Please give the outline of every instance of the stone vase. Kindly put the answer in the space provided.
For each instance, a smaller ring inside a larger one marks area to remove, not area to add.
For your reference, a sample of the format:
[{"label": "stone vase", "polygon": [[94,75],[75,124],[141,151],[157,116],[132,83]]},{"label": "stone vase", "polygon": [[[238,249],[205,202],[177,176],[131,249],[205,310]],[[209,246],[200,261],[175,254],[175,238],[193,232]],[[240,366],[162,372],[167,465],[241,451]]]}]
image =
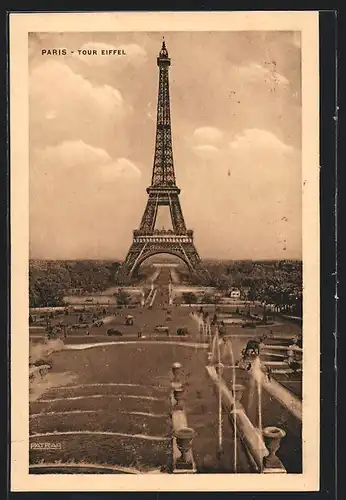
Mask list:
[{"label": "stone vase", "polygon": [[177,382],[180,379],[182,366],[181,363],[177,362],[176,362],[174,363],[173,363],[172,367],[173,381]]},{"label": "stone vase", "polygon": [[217,363],[215,366],[215,368],[217,375],[221,377],[223,373],[224,367],[225,366],[221,363]]},{"label": "stone vase", "polygon": [[173,395],[176,402],[174,409],[176,410],[183,409],[183,404],[182,399],[184,391],[182,384],[175,383],[173,387]]},{"label": "stone vase", "polygon": [[244,390],[245,392],[245,386],[241,384],[232,384],[231,387],[232,392],[235,402],[236,403],[240,403],[241,400],[243,396]]},{"label": "stone vase", "polygon": [[269,469],[276,468],[280,468],[282,465],[280,459],[276,455],[277,451],[279,450],[282,438],[286,437],[286,432],[278,427],[271,426],[269,427],[265,427],[262,432],[265,444],[269,452],[268,456],[264,457],[263,463],[264,467]]},{"label": "stone vase", "polygon": [[194,438],[196,434],[192,428],[182,428],[175,431],[174,435],[176,439],[177,448],[181,454],[177,462],[185,464],[188,464],[188,454],[192,447],[192,443]]}]

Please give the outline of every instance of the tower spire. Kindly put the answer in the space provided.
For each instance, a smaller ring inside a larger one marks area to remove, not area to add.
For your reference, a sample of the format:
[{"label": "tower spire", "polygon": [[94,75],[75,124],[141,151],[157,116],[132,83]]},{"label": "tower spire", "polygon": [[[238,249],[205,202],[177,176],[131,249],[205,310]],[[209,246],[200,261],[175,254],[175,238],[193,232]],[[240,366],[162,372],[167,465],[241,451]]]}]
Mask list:
[{"label": "tower spire", "polygon": [[164,37],[163,37],[161,50],[159,54],[159,57],[162,58],[168,58],[168,52],[166,46]]},{"label": "tower spire", "polygon": [[159,68],[159,82],[157,108],[157,116],[156,139],[152,179],[151,186],[161,185],[166,185],[171,186],[175,185],[175,177],[173,160],[172,141],[171,127],[170,106],[169,83],[169,72],[170,60],[164,39],[162,40],[162,46],[157,59],[157,64]]}]

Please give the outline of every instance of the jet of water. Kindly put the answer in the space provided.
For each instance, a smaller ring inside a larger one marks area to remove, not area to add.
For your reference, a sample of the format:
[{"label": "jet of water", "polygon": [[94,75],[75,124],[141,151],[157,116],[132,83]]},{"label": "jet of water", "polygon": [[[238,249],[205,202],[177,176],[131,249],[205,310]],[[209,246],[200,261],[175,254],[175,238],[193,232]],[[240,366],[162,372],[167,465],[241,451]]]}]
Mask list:
[{"label": "jet of water", "polygon": [[[228,348],[228,351],[230,356],[232,368],[232,389],[234,401],[235,403],[235,397],[236,375],[236,369],[235,364],[234,353],[232,343],[230,339],[227,339],[226,344]],[[236,423],[237,415],[237,409],[235,404],[234,407],[233,419],[234,427],[234,471],[236,474],[237,470],[237,421]]]},{"label": "jet of water", "polygon": [[[221,457],[221,455],[223,451],[223,439],[222,416],[222,406],[221,387],[220,383],[219,384],[218,399],[218,414],[219,412],[218,418],[219,424],[218,428],[219,448],[219,454]],[[215,339],[217,347],[217,360],[219,367],[218,377],[219,377],[219,383],[221,379],[221,362],[220,341],[219,332],[217,327],[216,326],[216,331],[214,339]]]},{"label": "jet of water", "polygon": [[251,372],[253,379],[254,384],[255,384],[257,389],[258,407],[257,406],[258,414],[258,423],[259,437],[259,441],[261,440],[262,432],[262,395],[263,373],[261,368],[261,364],[259,356],[256,356],[252,363],[251,368]]}]

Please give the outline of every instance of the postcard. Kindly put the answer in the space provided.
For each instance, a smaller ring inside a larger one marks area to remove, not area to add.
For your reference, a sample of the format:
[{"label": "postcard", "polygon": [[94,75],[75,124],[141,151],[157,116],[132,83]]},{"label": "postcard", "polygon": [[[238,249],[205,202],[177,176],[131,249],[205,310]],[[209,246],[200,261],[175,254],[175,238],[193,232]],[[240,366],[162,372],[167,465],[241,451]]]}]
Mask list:
[{"label": "postcard", "polygon": [[10,14],[11,251],[11,491],[315,491],[319,489],[319,107],[318,12],[213,12],[14,13]]}]

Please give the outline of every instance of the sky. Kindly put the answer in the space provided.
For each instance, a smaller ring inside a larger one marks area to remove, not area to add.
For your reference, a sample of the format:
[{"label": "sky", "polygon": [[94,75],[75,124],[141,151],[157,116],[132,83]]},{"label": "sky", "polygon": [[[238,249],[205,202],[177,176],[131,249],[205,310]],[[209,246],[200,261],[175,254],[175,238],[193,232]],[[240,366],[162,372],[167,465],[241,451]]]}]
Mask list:
[{"label": "sky", "polygon": [[[202,259],[300,259],[302,254],[301,103],[301,54],[299,32],[248,32],[239,32],[29,33],[30,251],[30,259],[124,259],[132,241],[132,231],[139,226],[148,196],[145,190],[150,185],[154,155],[158,80],[157,56],[164,36],[171,61],[170,86],[173,153],[177,185],[181,188],[180,200],[187,227],[193,229],[196,247]],[[66,48],[66,55],[42,54],[42,50]],[[101,50],[121,49],[126,55],[101,55]],[[77,50],[97,50],[97,55],[81,55]],[[166,227],[164,215],[158,223]]]}]

